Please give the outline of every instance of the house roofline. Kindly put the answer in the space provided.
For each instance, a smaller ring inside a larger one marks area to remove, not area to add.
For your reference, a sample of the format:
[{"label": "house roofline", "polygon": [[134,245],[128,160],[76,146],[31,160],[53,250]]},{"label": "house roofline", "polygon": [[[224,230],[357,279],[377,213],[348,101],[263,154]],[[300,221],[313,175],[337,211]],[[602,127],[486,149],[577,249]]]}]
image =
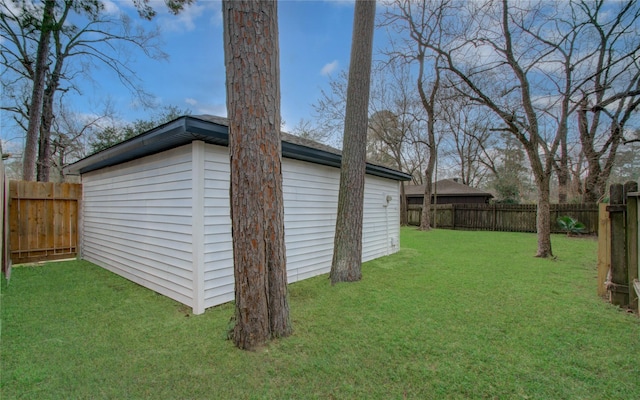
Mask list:
[{"label": "house roofline", "polygon": [[[65,174],[78,175],[130,161],[188,144],[193,141],[200,140],[206,143],[228,147],[228,126],[224,123],[226,119],[215,117],[210,119],[194,116],[182,116],[139,135],[89,156],[69,165],[64,168]],[[282,142],[282,157],[340,168],[342,157],[338,150],[334,152],[294,142],[285,138]],[[409,174],[379,165],[367,163],[366,168],[366,173],[375,176],[402,181],[407,181],[413,178]],[[329,149],[329,147],[318,144],[318,147],[323,147]]]}]

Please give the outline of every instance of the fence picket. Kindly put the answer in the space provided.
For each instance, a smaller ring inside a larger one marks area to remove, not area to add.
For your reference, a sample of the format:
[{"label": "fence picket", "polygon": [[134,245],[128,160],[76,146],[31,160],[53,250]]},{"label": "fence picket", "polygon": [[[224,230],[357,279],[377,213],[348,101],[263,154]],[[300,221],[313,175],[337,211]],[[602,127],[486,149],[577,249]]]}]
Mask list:
[{"label": "fence picket", "polygon": [[75,257],[77,251],[78,235],[78,205],[82,195],[82,184],[42,182],[9,181],[9,241],[10,257],[13,264],[50,260]]}]

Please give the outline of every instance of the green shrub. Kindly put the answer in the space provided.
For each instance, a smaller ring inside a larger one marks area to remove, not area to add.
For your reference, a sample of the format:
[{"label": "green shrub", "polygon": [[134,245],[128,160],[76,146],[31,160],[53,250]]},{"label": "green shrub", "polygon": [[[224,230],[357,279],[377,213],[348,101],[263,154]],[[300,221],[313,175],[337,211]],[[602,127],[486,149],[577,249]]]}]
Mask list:
[{"label": "green shrub", "polygon": [[579,234],[585,231],[586,227],[584,224],[573,218],[569,216],[564,216],[557,219],[558,223],[560,227],[563,231],[566,231],[568,235]]}]

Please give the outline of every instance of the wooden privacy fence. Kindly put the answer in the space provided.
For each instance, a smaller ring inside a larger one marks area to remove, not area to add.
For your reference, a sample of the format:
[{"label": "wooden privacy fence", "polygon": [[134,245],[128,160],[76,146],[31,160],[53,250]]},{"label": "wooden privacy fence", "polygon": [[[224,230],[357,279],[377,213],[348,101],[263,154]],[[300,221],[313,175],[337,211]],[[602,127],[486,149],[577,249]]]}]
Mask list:
[{"label": "wooden privacy fence", "polygon": [[10,262],[8,254],[8,232],[9,228],[8,215],[8,196],[9,192],[8,187],[8,182],[5,177],[4,158],[1,143],[0,144],[0,164],[0,233],[0,261],[2,272],[5,278],[9,279],[11,270],[10,267]]},{"label": "wooden privacy fence", "polygon": [[640,282],[638,278],[640,274],[640,263],[638,253],[640,245],[639,230],[640,216],[638,210],[638,203],[640,196],[637,182],[630,181],[623,185],[618,184],[610,186],[610,203],[600,205],[600,227],[598,250],[598,283],[597,290],[599,295],[606,296],[612,304],[635,309],[639,309]]},{"label": "wooden privacy fence", "polygon": [[10,181],[9,188],[9,241],[10,257],[12,264],[51,260],[75,257],[77,253],[79,204],[82,194],[82,184],[42,182]]},{"label": "wooden privacy fence", "polygon": [[[528,204],[448,204],[444,205],[431,206],[431,223],[438,228],[468,230],[507,231],[512,232],[536,232],[536,216],[537,206]],[[588,204],[551,204],[552,233],[558,233],[563,232],[556,221],[559,217],[570,216],[586,225],[585,233],[596,233],[598,229],[598,204]],[[407,213],[407,220],[410,225],[419,225],[423,206],[417,205],[409,205]]]}]

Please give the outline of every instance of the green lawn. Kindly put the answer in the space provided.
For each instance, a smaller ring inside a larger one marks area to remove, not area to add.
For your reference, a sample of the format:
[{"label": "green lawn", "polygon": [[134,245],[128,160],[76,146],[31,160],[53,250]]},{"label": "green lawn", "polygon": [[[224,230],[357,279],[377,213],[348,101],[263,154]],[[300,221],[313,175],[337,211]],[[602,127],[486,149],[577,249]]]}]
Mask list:
[{"label": "green lawn", "polygon": [[188,308],[84,261],[15,268],[9,286],[2,282],[1,399],[65,399],[264,399],[401,399],[486,398],[579,399],[640,399],[640,319],[600,300],[596,295],[596,240],[553,236],[556,260],[536,259],[536,235],[507,233],[438,230],[425,233],[408,228],[402,230],[402,249],[398,254],[364,264],[362,282],[330,286],[326,275],[290,285],[290,304],[295,332],[292,337],[273,342],[258,353],[237,350],[225,337],[234,308],[230,304],[211,309],[201,316],[191,316]]}]

